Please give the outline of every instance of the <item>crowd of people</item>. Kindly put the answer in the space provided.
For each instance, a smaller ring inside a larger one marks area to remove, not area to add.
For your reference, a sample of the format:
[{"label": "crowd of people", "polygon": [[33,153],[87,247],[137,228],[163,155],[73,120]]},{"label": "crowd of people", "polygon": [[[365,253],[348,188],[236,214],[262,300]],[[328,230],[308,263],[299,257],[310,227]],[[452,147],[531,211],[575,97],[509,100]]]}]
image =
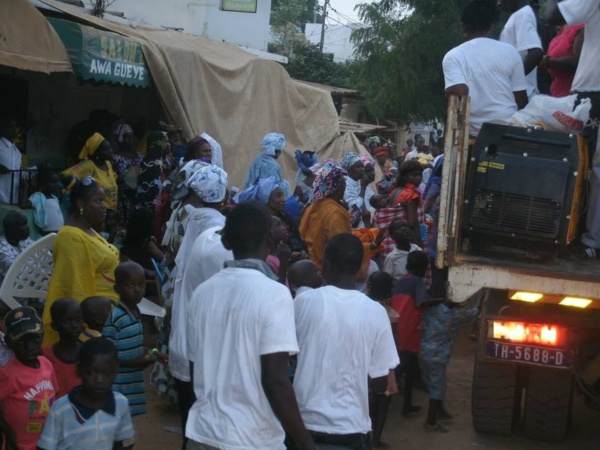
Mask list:
[{"label": "crowd of people", "polygon": [[[443,406],[446,361],[435,357],[433,365],[418,360],[422,309],[454,311],[443,302],[444,272],[430,272],[431,256],[425,253],[431,240],[443,157],[418,134],[396,158],[395,146],[372,138],[359,153],[348,152],[339,160],[318,161],[315,151],[296,151],[298,167],[293,195],[276,159],[285,150],[285,135],[269,132],[262,141],[263,152],[251,164],[243,191],[231,192],[227,173],[211,159],[217,152],[209,140],[196,136],[186,145],[178,162],[167,132],[151,131],[134,151],[132,129],[120,120],[113,129],[119,152],[113,155],[111,142],[95,131],[86,139],[79,156],[81,161],[58,174],[46,167],[38,170],[38,192],[31,195],[24,206],[33,208],[39,233],[57,232],[53,250],[54,267],[41,317],[30,305],[13,310],[5,317],[5,351],[11,352],[0,372],[0,429],[9,448],[29,449],[88,448],[130,448],[134,437],[132,417],[147,413],[144,369],[152,367],[151,382],[160,393],[176,398],[182,421],[185,449],[273,448],[310,449],[317,443],[334,443],[357,449],[385,446],[381,439],[391,395],[398,392],[397,379],[404,379],[404,415],[414,415],[420,409],[412,404],[411,391],[421,365],[432,399],[425,431],[448,431],[442,421],[452,419]],[[31,241],[25,215],[15,212],[5,216],[0,259],[2,275]],[[147,296],[167,309],[154,347],[147,349],[139,304]],[[68,192],[70,213],[62,222],[53,219],[60,184]],[[450,348],[454,329],[449,326],[445,337]],[[376,181],[375,166],[382,172]]]},{"label": "crowd of people", "polygon": [[[35,225],[41,234],[56,232],[53,251],[54,267],[41,317],[35,304],[11,310],[4,319],[3,365],[0,369],[0,426],[7,448],[28,449],[131,448],[135,433],[132,418],[147,411],[144,369],[152,368],[151,382],[160,394],[175,398],[181,415],[184,449],[314,449],[320,442],[355,449],[385,448],[382,437],[391,397],[402,388],[404,417],[418,416],[421,408],[413,402],[412,389],[422,382],[430,397],[422,428],[427,432],[446,432],[453,415],[446,409],[446,369],[458,326],[475,318],[477,307],[458,307],[445,301],[446,272],[435,265],[444,135],[436,125],[427,139],[416,134],[402,151],[372,135],[359,151],[347,152],[340,159],[319,161],[316,152],[296,150],[298,169],[293,184],[284,178],[278,159],[287,146],[283,133],[267,133],[261,143],[262,152],[253,159],[240,193],[231,188],[219,144],[205,132],[186,143],[176,126],[137,135],[127,122],[119,120],[109,127],[80,126],[69,143],[80,142],[79,161],[59,174],[46,167],[38,168],[37,191],[20,201],[22,208],[33,208]],[[462,19],[466,43],[449,52],[444,61],[447,92],[473,97],[471,132],[498,112],[498,101],[515,110],[535,91],[525,77],[543,60],[547,68],[560,66],[556,56],[539,54],[536,42],[506,44],[485,38],[495,17],[490,1],[476,0],[465,9]],[[0,277],[31,242],[26,216],[14,211],[3,219],[5,234],[0,240]],[[139,304],[146,297],[164,306],[167,315],[158,323],[158,339],[148,349]],[[589,19],[576,13],[581,0],[566,0],[560,3],[548,1],[549,19],[574,24]],[[504,2],[514,16],[503,33],[506,43],[529,18],[526,2]],[[14,153],[15,122],[1,118],[0,143]],[[492,54],[498,73],[493,80],[478,77]],[[597,37],[587,34],[580,53],[598,52]],[[68,193],[69,215],[64,218],[58,196],[61,190]],[[2,194],[16,190],[1,174]],[[588,82],[578,69],[572,86]],[[590,242],[591,257],[600,246]],[[12,156],[9,170],[21,160]],[[596,10],[588,15],[597,21],[600,13]]]}]

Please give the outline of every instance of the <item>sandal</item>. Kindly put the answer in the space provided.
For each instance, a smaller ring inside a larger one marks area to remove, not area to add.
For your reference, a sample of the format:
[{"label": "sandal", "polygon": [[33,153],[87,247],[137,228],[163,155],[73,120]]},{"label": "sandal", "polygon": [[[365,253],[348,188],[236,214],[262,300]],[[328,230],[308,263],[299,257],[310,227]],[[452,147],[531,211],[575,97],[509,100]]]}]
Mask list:
[{"label": "sandal", "polygon": [[587,259],[598,259],[600,256],[600,249],[592,248],[594,247],[585,247],[584,252],[584,258]]}]

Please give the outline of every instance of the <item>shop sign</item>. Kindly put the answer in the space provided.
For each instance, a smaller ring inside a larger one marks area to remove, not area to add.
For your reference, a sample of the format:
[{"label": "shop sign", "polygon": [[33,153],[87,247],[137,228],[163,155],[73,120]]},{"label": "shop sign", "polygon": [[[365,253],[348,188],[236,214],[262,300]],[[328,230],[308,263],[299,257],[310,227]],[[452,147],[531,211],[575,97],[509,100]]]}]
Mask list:
[{"label": "shop sign", "polygon": [[257,9],[257,0],[221,0],[221,10],[224,11],[233,12],[256,13]]}]

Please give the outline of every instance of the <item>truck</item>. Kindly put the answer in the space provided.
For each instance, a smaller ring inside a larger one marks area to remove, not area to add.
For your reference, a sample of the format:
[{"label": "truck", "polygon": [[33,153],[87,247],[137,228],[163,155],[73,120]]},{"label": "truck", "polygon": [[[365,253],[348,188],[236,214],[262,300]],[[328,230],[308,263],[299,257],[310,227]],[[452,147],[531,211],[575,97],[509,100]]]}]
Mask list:
[{"label": "truck", "polygon": [[444,159],[439,208],[436,267],[447,269],[447,297],[454,302],[476,301],[482,306],[476,329],[477,340],[472,389],[472,421],[476,432],[504,435],[511,435],[518,424],[528,438],[549,441],[561,441],[566,437],[571,420],[573,396],[576,390],[585,396],[586,406],[600,410],[600,261],[581,261],[572,253],[582,229],[581,224],[587,201],[588,151],[586,141],[574,133],[547,131],[540,127],[519,128],[505,125],[484,124],[476,140],[469,139],[469,98],[450,96],[444,146]]}]

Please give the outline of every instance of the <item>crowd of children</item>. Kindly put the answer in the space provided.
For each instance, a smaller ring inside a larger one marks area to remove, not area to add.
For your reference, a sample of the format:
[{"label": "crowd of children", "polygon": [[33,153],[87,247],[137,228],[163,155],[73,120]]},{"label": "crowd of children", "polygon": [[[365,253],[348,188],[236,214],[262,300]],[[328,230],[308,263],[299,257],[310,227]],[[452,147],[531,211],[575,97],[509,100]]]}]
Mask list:
[{"label": "crowd of children", "polygon": [[28,450],[89,449],[124,449],[133,447],[134,431],[131,417],[146,412],[145,387],[143,369],[156,361],[167,363],[166,355],[144,347],[144,338],[138,305],[145,291],[144,269],[134,262],[123,262],[115,270],[115,289],[119,296],[117,305],[102,297],[90,297],[79,304],[71,298],[60,298],[51,306],[52,328],[59,334],[59,341],[52,345],[42,348],[43,325],[35,309],[25,306],[11,310],[4,319],[5,345],[15,354],[0,370],[0,427],[8,449]]}]

